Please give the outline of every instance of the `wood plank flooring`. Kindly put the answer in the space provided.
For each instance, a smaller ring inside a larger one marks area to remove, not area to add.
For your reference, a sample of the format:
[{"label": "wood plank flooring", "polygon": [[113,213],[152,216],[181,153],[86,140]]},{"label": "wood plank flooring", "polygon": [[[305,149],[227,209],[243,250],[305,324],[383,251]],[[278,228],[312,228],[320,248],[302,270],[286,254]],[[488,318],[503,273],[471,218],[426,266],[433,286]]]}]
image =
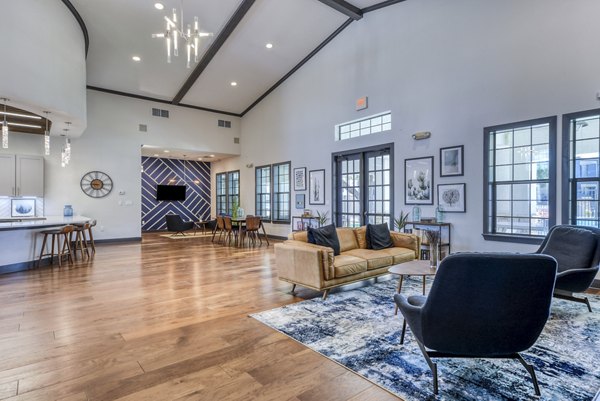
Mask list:
[{"label": "wood plank flooring", "polygon": [[79,262],[70,267],[48,268],[0,276],[0,399],[15,400],[269,400],[310,401],[314,400],[383,401],[399,399],[368,381],[254,320],[246,315],[319,295],[313,291],[300,289],[297,298],[289,294],[290,285],[276,280],[273,246],[257,248],[234,248],[211,244],[210,237],[174,241],[155,234],[146,234],[141,244],[99,245],[97,255],[89,262]]}]

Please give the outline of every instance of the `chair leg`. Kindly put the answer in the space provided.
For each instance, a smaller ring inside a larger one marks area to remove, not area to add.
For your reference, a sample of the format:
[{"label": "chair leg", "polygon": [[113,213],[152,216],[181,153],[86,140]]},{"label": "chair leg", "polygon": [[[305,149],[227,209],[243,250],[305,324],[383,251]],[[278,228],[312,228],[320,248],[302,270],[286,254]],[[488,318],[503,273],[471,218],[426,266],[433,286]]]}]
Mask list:
[{"label": "chair leg", "polygon": [[423,345],[419,340],[416,340],[417,343],[426,361],[432,372],[433,380],[433,391],[436,396],[438,393],[438,383],[437,364],[431,360],[428,353]]},{"label": "chair leg", "polygon": [[92,251],[92,254],[93,256],[96,252],[94,240],[92,232],[92,228],[91,227],[88,229],[88,233],[91,247]]},{"label": "chair leg", "polygon": [[541,394],[535,371],[532,365],[528,364],[522,357],[521,355],[517,353],[515,358],[519,360],[519,361],[525,368],[530,375],[532,380],[536,396],[540,396]]},{"label": "chair leg", "polygon": [[69,263],[69,260],[71,264],[74,263],[73,252],[71,246],[70,236],[69,238],[66,233],[65,235],[65,240],[68,252],[67,259]]},{"label": "chair leg", "polygon": [[552,295],[556,298],[562,299],[585,304],[590,312],[593,312],[591,306],[587,297],[576,297],[571,293],[561,292],[559,293],[555,291],[556,292]]},{"label": "chair leg", "polygon": [[403,326],[401,334],[400,344],[403,345],[404,343],[405,336],[407,324],[405,317],[403,320]]},{"label": "chair leg", "polygon": [[41,261],[44,254],[44,251],[46,246],[47,238],[47,234],[44,234],[44,236],[41,249],[40,254],[37,265],[38,269],[40,266]]},{"label": "chair leg", "polygon": [[57,237],[53,234],[51,234],[51,252],[50,254],[51,258],[51,262],[52,266],[54,262],[54,257],[55,241],[55,237]]},{"label": "chair leg", "polygon": [[322,298],[322,300],[326,300],[326,299],[328,295],[330,290],[329,289],[325,289],[327,290],[324,290]]},{"label": "chair leg", "polygon": [[292,288],[290,293],[294,295],[295,293],[296,284],[293,284]]}]

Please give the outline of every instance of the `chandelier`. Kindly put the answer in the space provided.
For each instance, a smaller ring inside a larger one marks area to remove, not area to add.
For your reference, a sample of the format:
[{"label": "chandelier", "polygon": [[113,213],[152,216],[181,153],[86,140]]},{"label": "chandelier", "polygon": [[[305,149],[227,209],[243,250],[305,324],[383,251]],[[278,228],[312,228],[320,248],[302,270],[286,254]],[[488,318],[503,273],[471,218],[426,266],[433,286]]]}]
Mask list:
[{"label": "chandelier", "polygon": [[[61,165],[62,167],[66,167],[69,163],[71,158],[71,141],[69,137],[68,138],[69,128],[66,128],[62,130],[66,133],[63,135],[65,138],[65,144],[61,152]],[[71,122],[66,122],[67,126],[70,127]]]},{"label": "chandelier", "polygon": [[198,17],[194,16],[194,25],[193,30],[189,23],[184,31],[183,16],[183,0],[181,0],[179,17],[176,8],[172,8],[172,17],[164,16],[166,23],[166,29],[164,33],[153,34],[152,38],[165,38],[167,51],[167,62],[171,64],[171,54],[178,58],[179,54],[179,44],[180,40],[186,49],[187,57],[187,68],[190,68],[191,60],[191,54],[193,49],[195,64],[199,61],[198,55],[199,43],[200,38],[205,37],[213,36],[213,33],[200,32],[198,25]]},{"label": "chandelier", "polygon": [[47,156],[51,155],[50,154],[50,136],[48,116],[51,113],[48,111],[44,111],[46,121],[46,125],[44,133],[44,154]]}]

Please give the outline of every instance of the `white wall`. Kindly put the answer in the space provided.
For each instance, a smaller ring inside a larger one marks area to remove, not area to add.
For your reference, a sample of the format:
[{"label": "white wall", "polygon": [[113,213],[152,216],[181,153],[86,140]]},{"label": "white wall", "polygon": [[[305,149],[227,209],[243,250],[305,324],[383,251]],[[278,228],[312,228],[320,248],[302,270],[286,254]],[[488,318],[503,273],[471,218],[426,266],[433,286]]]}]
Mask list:
[{"label": "white wall", "polygon": [[[536,247],[485,241],[482,237],[483,127],[488,126],[600,107],[595,95],[600,89],[600,25],[596,22],[600,11],[600,2],[593,0],[515,0],[495,1],[463,0],[411,0],[368,14],[361,20],[352,24],[311,60],[242,119],[242,157],[214,164],[213,173],[239,168],[241,172],[241,204],[250,214],[254,208],[254,169],[244,167],[249,163],[256,165],[291,160],[292,166],[327,170],[326,210],[331,210],[331,153],[389,142],[395,142],[395,212],[411,210],[412,206],[403,205],[403,160],[410,157],[435,156],[435,184],[462,182],[467,183],[467,214],[446,214],[447,221],[453,223],[453,251],[474,250],[505,250],[530,251]],[[388,110],[393,112],[393,128],[391,132],[339,142],[334,142],[333,125]],[[439,148],[454,145],[465,145],[465,177],[439,179]],[[354,111],[354,99],[369,95],[369,109],[358,112]],[[417,142],[409,138],[413,132],[432,131],[432,139]],[[284,235],[290,231],[288,225],[268,227],[273,234]],[[434,216],[432,207],[422,207],[424,216]]]},{"label": "white wall", "polygon": [[86,127],[86,72],[84,40],[82,30],[73,15],[61,0],[19,0],[0,2],[0,13],[2,20],[0,27],[0,36],[2,40],[2,79],[0,79],[0,97],[10,98],[10,105],[42,115],[42,111],[51,111],[50,119],[53,123],[52,133],[58,135],[62,133],[66,121],[72,122],[70,135],[79,136]]},{"label": "white wall", "polygon": [[[72,140],[72,161],[65,169],[60,164],[60,150],[64,140],[53,137],[51,156],[45,157],[45,203],[46,215],[62,214],[64,204],[72,204],[76,213],[98,219],[98,226],[94,238],[103,239],[141,237],[141,148],[143,144],[157,146],[218,153],[239,154],[240,145],[234,144],[233,137],[239,136],[239,118],[180,107],[127,98],[89,90],[87,94],[88,112],[88,127],[81,137]],[[95,170],[103,171],[113,179],[114,189],[107,197],[99,199],[90,198],[80,190],[80,179],[85,173]],[[0,151],[6,153],[43,154],[42,136],[26,134],[11,134],[10,149]],[[170,110],[170,119],[151,117],[152,106]],[[217,120],[224,118],[232,121],[232,129],[224,130],[217,127]],[[148,133],[138,132],[138,124],[147,124]],[[119,191],[124,191],[125,195],[119,195]]]}]

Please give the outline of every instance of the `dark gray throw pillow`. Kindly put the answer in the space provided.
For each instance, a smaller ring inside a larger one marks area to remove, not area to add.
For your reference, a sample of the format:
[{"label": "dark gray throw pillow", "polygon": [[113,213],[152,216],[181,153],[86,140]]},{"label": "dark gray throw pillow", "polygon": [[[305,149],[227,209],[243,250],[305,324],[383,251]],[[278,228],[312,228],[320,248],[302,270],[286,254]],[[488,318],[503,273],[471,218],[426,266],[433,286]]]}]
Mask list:
[{"label": "dark gray throw pillow", "polygon": [[314,244],[333,248],[335,256],[340,254],[340,245],[336,230],[335,224],[331,224],[320,228],[308,228],[308,242]]},{"label": "dark gray throw pillow", "polygon": [[393,247],[393,243],[391,237],[388,225],[386,222],[381,224],[367,224],[366,233],[367,244],[367,248],[377,250]]}]

